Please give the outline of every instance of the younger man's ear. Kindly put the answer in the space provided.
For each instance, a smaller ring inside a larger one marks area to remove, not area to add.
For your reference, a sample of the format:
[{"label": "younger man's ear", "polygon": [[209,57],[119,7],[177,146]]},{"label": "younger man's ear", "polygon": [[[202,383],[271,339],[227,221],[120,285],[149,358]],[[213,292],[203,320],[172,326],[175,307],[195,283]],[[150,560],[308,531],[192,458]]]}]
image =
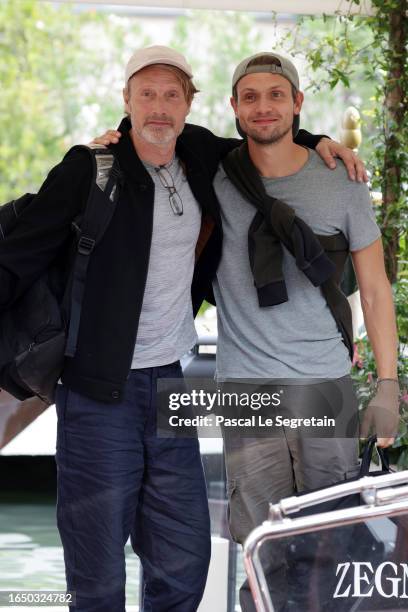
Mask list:
[{"label": "younger man's ear", "polygon": [[237,116],[237,102],[233,96],[231,96],[230,99],[230,103],[234,111],[236,118]]},{"label": "younger man's ear", "polygon": [[303,104],[304,99],[304,95],[303,92],[299,91],[296,94],[295,102],[294,103],[294,114],[296,115],[300,114],[301,109]]}]

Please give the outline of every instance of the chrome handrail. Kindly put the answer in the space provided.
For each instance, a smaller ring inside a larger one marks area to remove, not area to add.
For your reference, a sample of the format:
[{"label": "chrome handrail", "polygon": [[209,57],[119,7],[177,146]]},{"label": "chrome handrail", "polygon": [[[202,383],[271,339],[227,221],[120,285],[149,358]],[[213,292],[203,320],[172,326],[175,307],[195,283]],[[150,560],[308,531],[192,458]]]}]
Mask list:
[{"label": "chrome handrail", "polygon": [[[377,489],[401,484],[408,483],[408,470],[380,476],[366,476],[355,481],[342,483],[328,487],[322,490],[310,492],[300,496],[294,496],[282,499],[278,504],[270,504],[269,508],[270,514],[270,520],[275,519],[280,515],[286,515],[323,502],[334,500],[353,493],[362,493],[368,490],[377,490]],[[368,503],[373,503],[365,500]]]},{"label": "chrome handrail", "polygon": [[[244,544],[244,564],[257,612],[274,612],[274,607],[271,600],[265,575],[260,560],[259,551],[264,542],[286,535],[297,535],[361,522],[370,519],[387,516],[395,516],[408,513],[408,486],[394,487],[408,482],[408,470],[378,477],[367,476],[351,483],[344,483],[319,491],[312,492],[301,496],[283,499],[277,504],[270,504],[270,510],[269,519],[250,533]],[[352,508],[342,509],[296,518],[287,518],[285,515],[322,502],[337,499],[353,493],[359,493],[366,504]]]},{"label": "chrome handrail", "polygon": [[[393,489],[387,489],[379,491],[375,491],[375,505],[381,505],[388,502],[392,501],[396,501],[408,498],[408,486],[403,486]],[[365,491],[362,495],[365,502]]]}]

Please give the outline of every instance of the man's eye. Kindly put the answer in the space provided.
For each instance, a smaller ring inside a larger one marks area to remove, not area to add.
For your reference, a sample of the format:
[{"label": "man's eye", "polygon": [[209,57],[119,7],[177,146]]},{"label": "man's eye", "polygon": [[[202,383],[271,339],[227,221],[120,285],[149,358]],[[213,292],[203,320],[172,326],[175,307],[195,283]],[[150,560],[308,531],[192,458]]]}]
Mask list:
[{"label": "man's eye", "polygon": [[171,91],[173,92],[169,92],[168,95],[169,98],[177,98],[179,97],[179,93],[175,91]]},{"label": "man's eye", "polygon": [[255,100],[255,96],[252,94],[248,94],[245,96],[245,100],[247,101],[251,101]]},{"label": "man's eye", "polygon": [[276,98],[280,97],[282,96],[282,92],[277,91],[273,91],[275,92],[272,92],[272,96]]},{"label": "man's eye", "polygon": [[147,90],[145,91],[143,91],[142,94],[143,97],[150,97],[152,94],[152,92]]}]

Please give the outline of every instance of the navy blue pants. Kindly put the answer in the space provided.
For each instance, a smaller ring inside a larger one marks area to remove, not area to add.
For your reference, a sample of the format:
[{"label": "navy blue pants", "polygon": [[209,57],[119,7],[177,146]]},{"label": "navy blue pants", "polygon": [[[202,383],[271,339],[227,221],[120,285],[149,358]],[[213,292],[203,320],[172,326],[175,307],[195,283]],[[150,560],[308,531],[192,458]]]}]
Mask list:
[{"label": "navy blue pants", "polygon": [[156,384],[159,377],[176,378],[183,376],[178,364],[130,371],[122,403],[113,405],[95,401],[73,391],[62,385],[58,385],[56,402],[58,425],[56,458],[58,478],[57,522],[63,546],[68,590],[76,592],[76,606],[69,609],[82,612],[123,612],[125,608],[125,562],[124,547],[130,535],[132,546],[143,566],[144,588],[142,611],[147,612],[192,612],[197,609],[205,587],[210,556],[210,524],[205,482],[197,439],[161,439],[156,437]]}]

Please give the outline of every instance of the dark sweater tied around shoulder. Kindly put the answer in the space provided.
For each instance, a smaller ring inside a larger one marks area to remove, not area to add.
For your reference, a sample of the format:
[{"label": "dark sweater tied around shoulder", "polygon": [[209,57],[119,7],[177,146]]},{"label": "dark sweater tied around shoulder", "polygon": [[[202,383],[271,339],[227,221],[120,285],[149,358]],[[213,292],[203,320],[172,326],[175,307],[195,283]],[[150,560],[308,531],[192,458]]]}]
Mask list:
[{"label": "dark sweater tied around shoulder", "polygon": [[320,286],[334,273],[335,267],[312,230],[303,220],[297,217],[293,209],[284,202],[267,194],[261,178],[249,155],[247,142],[231,151],[223,161],[223,167],[228,177],[242,194],[257,210],[248,232],[248,244],[250,265],[258,295],[260,307],[273,306],[287,301],[288,297],[282,269],[283,253],[282,244],[286,247],[295,259],[297,267],[304,273],[314,286]]}]

